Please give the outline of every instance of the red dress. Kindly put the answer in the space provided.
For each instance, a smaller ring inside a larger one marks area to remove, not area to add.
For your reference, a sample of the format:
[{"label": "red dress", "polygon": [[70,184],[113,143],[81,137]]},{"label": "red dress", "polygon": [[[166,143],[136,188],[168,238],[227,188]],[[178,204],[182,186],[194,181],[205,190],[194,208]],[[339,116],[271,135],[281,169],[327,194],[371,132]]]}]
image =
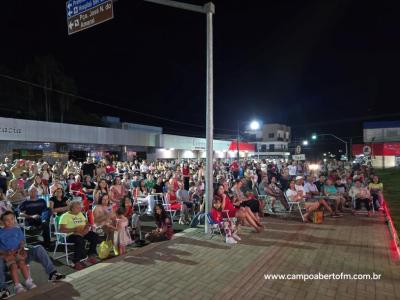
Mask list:
[{"label": "red dress", "polygon": [[223,221],[222,212],[218,210],[213,207],[210,212],[210,215],[213,222],[218,223],[222,222]]},{"label": "red dress", "polygon": [[236,216],[236,213],[238,209],[235,207],[233,205],[229,197],[226,195],[225,201],[225,205],[223,209],[224,211],[229,211],[228,214],[230,218],[232,218]]},{"label": "red dress", "polygon": [[168,201],[172,210],[179,210],[181,206],[180,203],[177,202],[177,198],[175,193],[170,193],[169,191],[168,196]]}]

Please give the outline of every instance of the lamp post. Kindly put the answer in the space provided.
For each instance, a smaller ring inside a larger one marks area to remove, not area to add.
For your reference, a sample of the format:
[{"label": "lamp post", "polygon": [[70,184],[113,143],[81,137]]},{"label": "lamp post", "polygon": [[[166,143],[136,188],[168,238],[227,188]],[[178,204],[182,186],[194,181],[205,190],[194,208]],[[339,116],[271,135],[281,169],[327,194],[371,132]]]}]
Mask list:
[{"label": "lamp post", "polygon": [[318,138],[316,137],[323,136],[330,136],[344,143],[345,145],[345,154],[347,161],[348,159],[348,142],[340,138],[333,134],[325,133],[323,134],[313,134],[312,136],[312,140],[316,140]]},{"label": "lamp post", "polygon": [[[215,13],[215,7],[213,3],[209,2],[201,6],[169,0],[144,0],[144,1],[177,8],[205,14],[206,18],[207,44],[206,48],[207,52],[207,56],[206,97],[206,174],[205,182],[206,190],[205,209],[206,213],[210,210],[212,201],[213,189],[213,114],[213,16]],[[208,233],[208,223],[205,221],[205,233]]]}]

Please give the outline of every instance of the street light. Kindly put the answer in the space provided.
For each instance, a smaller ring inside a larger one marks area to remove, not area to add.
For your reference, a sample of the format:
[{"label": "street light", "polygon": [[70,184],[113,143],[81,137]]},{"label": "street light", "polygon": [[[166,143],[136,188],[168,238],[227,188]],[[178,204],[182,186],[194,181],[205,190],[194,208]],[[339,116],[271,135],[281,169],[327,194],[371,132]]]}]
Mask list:
[{"label": "street light", "polygon": [[327,133],[323,134],[313,134],[312,137],[313,140],[316,140],[318,136],[330,136],[344,143],[345,145],[345,154],[347,161],[348,159],[348,146],[347,141],[344,140],[340,138],[333,134],[328,134],[330,133],[326,134]]},{"label": "street light", "polygon": [[[237,160],[239,164],[240,158],[240,149],[239,145],[240,139],[240,123],[249,123],[246,121],[239,121],[238,119],[237,124],[237,149],[236,147],[237,153]],[[260,129],[261,126],[259,121],[255,120],[254,120],[252,121],[251,121],[248,128],[253,131],[256,130]]]},{"label": "street light", "polygon": [[302,142],[303,146],[307,146],[308,145],[308,141],[306,140],[305,140]]},{"label": "street light", "polygon": [[253,130],[258,130],[260,127],[260,123],[257,121],[255,120],[251,122],[250,125],[250,129]]}]

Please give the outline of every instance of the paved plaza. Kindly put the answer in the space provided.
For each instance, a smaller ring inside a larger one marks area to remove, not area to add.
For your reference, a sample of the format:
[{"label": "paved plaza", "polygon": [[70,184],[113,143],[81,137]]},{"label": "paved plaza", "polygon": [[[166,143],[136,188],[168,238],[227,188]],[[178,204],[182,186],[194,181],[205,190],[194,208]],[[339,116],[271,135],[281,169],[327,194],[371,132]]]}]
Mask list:
[{"label": "paved plaza", "polygon": [[[124,257],[118,257],[69,275],[65,281],[54,284],[46,283],[29,293],[14,298],[17,299],[97,299],[287,299],[400,299],[400,265],[391,258],[389,235],[383,214],[370,218],[346,214],[343,218],[337,219],[326,218],[323,224],[304,224],[295,219],[290,220],[270,217],[264,218],[265,231],[258,234],[246,227],[241,230],[242,242],[233,246],[227,246],[220,237],[215,237],[211,240],[203,234],[202,229],[188,229],[170,241],[151,245],[133,250]],[[263,274],[314,274],[319,272],[325,274],[337,273],[356,274],[381,274],[381,280],[308,280],[266,280]]]}]

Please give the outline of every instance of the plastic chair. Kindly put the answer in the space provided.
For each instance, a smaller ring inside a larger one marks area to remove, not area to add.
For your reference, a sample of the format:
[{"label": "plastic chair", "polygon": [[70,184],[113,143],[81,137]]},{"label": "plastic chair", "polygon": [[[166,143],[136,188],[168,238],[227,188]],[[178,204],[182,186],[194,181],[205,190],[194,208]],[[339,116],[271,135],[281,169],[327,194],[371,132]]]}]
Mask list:
[{"label": "plastic chair", "polygon": [[[67,242],[67,234],[65,233],[59,232],[59,221],[58,217],[55,223],[55,231],[54,233],[56,237],[56,243],[53,254],[53,259],[56,260],[65,257],[67,265],[71,265],[70,264],[68,256],[72,254],[75,252],[68,251],[68,246],[71,246],[75,244]],[[64,254],[57,257],[55,257],[58,246],[64,246]]]},{"label": "plastic chair", "polygon": [[304,216],[300,204],[304,204],[305,202],[304,200],[298,201],[292,201],[287,197],[286,193],[283,193],[286,200],[289,206],[289,212],[287,213],[291,213],[293,210],[293,212],[297,210],[300,214],[302,220],[304,223]]},{"label": "plastic chair", "polygon": [[174,222],[174,218],[176,218],[176,214],[178,210],[175,210],[171,208],[171,203],[170,205],[168,201],[165,196],[162,197],[163,206],[166,212],[170,214],[172,224]]}]

